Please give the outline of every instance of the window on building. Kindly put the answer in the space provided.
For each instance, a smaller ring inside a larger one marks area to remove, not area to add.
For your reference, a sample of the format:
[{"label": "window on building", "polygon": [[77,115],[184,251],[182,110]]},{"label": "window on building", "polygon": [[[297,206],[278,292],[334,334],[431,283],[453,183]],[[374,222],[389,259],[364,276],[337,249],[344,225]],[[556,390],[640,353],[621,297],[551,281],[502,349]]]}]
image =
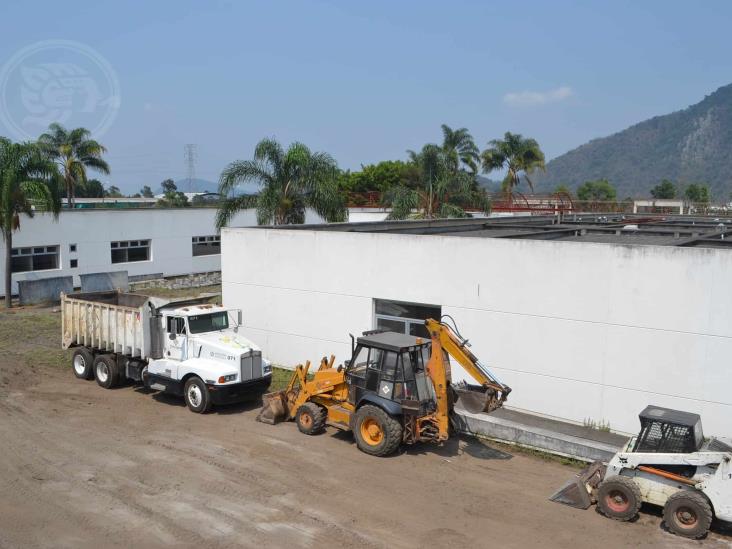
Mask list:
[{"label": "window on building", "polygon": [[11,249],[11,272],[16,273],[33,271],[50,270],[59,268],[59,245],[48,246],[17,248]]},{"label": "window on building", "polygon": [[121,263],[145,261],[150,260],[150,240],[134,240],[132,241],[125,241],[111,242],[111,259],[112,263]]},{"label": "window on building", "polygon": [[72,253],[77,252],[77,244],[69,244],[69,252]]},{"label": "window on building", "polygon": [[441,315],[441,306],[420,304],[374,299],[375,328],[429,338],[429,335],[424,325],[424,321],[429,318],[440,319]]},{"label": "window on building", "polygon": [[71,259],[70,262],[70,268],[77,268],[78,266],[78,259]]},{"label": "window on building", "polygon": [[210,236],[196,236],[192,237],[192,256],[217,255],[221,253],[221,244],[219,235],[214,235]]}]

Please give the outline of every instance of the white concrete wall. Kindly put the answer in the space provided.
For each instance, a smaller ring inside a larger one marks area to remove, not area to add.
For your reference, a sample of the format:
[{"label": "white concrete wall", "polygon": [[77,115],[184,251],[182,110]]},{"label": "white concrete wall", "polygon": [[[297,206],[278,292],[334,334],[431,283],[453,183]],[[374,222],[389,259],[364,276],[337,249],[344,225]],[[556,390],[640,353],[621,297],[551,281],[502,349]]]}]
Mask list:
[{"label": "white concrete wall", "polygon": [[[729,289],[732,255],[724,250],[458,237],[260,229],[226,229],[222,235],[223,299],[228,305],[244,309],[245,330],[276,363],[288,366],[335,352],[339,361],[349,357],[349,334],[373,328],[373,297],[438,305],[457,320],[461,332],[472,341],[474,352],[514,389],[509,401],[513,407],[579,422],[588,419],[608,421],[613,429],[631,433],[638,429],[637,413],[649,403],[701,413],[707,434],[732,435],[732,370],[727,362],[732,354],[732,293]],[[241,258],[257,257],[254,263]]]}]

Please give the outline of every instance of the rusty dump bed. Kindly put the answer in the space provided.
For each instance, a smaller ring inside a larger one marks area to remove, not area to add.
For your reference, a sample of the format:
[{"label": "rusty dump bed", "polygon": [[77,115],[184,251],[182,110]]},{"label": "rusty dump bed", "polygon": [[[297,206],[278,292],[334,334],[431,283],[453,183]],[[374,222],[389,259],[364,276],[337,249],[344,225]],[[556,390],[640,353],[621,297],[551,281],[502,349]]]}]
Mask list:
[{"label": "rusty dump bed", "polygon": [[142,359],[150,358],[151,346],[157,328],[151,321],[154,315],[154,309],[148,296],[113,291],[61,295],[62,331],[62,347],[84,346],[101,351],[112,352]]}]

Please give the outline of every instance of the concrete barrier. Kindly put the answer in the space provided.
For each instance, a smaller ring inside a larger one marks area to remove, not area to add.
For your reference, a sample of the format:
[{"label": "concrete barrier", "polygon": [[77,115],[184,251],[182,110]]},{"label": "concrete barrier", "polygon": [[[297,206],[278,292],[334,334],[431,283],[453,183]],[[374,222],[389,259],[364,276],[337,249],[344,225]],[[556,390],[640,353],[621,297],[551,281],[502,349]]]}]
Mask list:
[{"label": "concrete barrier", "polygon": [[116,271],[114,272],[93,273],[80,275],[81,287],[81,292],[94,292],[107,291],[119,289],[123,291],[128,291],[129,287],[128,271]]},{"label": "concrete barrier", "polygon": [[20,305],[26,305],[51,302],[60,302],[60,292],[69,293],[73,292],[73,276],[65,276],[30,280],[18,281],[18,292]]}]

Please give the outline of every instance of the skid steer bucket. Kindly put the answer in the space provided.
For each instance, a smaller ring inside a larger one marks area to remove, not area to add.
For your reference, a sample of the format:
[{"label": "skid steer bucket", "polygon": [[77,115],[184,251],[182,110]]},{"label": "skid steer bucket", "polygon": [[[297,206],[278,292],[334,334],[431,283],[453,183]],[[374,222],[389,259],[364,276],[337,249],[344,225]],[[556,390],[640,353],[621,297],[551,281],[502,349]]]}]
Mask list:
[{"label": "skid steer bucket", "polygon": [[286,391],[278,391],[263,395],[263,406],[256,418],[257,421],[273,425],[285,419],[288,416]]},{"label": "skid steer bucket", "polygon": [[596,461],[578,473],[549,498],[549,500],[571,506],[580,509],[586,509],[590,507],[594,501],[593,498],[593,492],[603,479],[606,471],[606,467],[601,461]]}]

